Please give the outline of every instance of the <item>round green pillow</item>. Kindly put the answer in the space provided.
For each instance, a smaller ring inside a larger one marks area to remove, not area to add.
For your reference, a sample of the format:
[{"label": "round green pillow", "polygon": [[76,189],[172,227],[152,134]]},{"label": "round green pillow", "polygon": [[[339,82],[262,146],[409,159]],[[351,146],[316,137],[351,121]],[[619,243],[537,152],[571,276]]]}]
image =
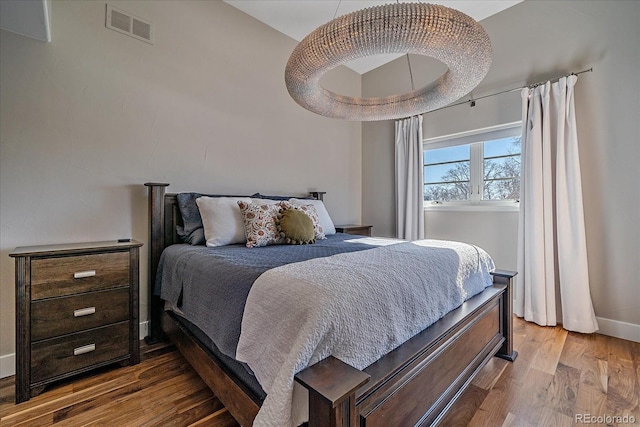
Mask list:
[{"label": "round green pillow", "polygon": [[277,227],[280,234],[285,240],[286,244],[309,244],[315,242],[315,232],[312,220],[307,214],[300,210],[293,208],[281,209],[278,216]]}]

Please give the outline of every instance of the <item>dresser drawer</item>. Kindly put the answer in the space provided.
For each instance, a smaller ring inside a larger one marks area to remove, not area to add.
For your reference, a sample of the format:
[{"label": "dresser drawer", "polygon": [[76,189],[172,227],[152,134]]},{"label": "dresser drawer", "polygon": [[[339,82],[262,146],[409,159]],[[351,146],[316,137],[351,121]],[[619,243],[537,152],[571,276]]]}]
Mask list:
[{"label": "dresser drawer", "polygon": [[36,300],[47,298],[56,297],[129,285],[129,252],[112,252],[105,253],[73,256],[33,259],[31,265],[31,299]]},{"label": "dresser drawer", "polygon": [[31,345],[31,382],[35,383],[75,371],[114,359],[126,357],[129,353],[129,322],[125,321],[112,325],[38,342]]},{"label": "dresser drawer", "polygon": [[87,293],[78,295],[41,300],[31,303],[31,340],[36,341],[57,336],[128,320],[129,316],[129,287]]}]

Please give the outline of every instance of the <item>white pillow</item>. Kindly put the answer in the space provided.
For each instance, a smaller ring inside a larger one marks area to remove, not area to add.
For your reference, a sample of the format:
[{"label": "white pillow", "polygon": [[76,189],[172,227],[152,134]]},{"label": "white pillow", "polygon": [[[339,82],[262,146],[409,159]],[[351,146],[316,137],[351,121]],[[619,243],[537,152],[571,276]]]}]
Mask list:
[{"label": "white pillow", "polygon": [[282,201],[277,200],[267,199],[257,198],[253,198],[252,196],[251,201],[253,204],[266,205],[274,205],[279,203]]},{"label": "white pillow", "polygon": [[325,235],[331,235],[336,233],[335,227],[333,222],[324,204],[321,200],[309,199],[300,199],[292,198],[288,201],[294,205],[302,206],[310,204],[314,205],[315,208],[318,215],[319,222],[322,227],[324,231]]},{"label": "white pillow", "polygon": [[237,202],[242,200],[246,203],[251,203],[251,198],[245,197],[211,197],[203,196],[196,200],[203,223],[206,242],[206,246],[213,247],[246,242],[245,229],[242,214]]}]

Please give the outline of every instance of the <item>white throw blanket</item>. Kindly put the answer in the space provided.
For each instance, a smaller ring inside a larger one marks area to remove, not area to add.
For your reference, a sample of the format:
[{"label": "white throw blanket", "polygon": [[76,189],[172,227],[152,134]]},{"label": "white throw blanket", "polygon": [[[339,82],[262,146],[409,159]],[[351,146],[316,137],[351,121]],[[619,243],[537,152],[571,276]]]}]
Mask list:
[{"label": "white throw blanket", "polygon": [[296,426],[306,420],[308,409],[304,404],[308,393],[297,383],[294,395],[294,375],[306,367],[331,355],[358,369],[363,369],[433,323],[493,282],[489,274],[494,268],[493,261],[483,250],[469,244],[431,240],[398,243],[383,247],[290,264],[267,271],[256,280],[247,299],[236,358],[249,364],[267,395],[253,426]]}]

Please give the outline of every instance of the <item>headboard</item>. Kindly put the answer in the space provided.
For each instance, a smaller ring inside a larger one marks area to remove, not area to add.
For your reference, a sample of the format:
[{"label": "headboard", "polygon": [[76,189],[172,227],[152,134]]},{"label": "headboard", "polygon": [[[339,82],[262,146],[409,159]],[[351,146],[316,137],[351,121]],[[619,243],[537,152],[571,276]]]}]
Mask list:
[{"label": "headboard", "polygon": [[[176,231],[176,226],[181,223],[180,214],[177,203],[177,193],[166,193],[166,188],[171,184],[149,182],[144,184],[149,190],[149,206],[148,210],[149,218],[149,265],[148,280],[149,312],[149,334],[144,340],[149,344],[157,343],[163,339],[162,335],[161,320],[163,308],[162,300],[154,294],[154,290],[158,265],[162,251],[167,247],[173,244],[182,242]],[[316,192],[309,193],[314,199],[321,200],[326,192]]]}]

